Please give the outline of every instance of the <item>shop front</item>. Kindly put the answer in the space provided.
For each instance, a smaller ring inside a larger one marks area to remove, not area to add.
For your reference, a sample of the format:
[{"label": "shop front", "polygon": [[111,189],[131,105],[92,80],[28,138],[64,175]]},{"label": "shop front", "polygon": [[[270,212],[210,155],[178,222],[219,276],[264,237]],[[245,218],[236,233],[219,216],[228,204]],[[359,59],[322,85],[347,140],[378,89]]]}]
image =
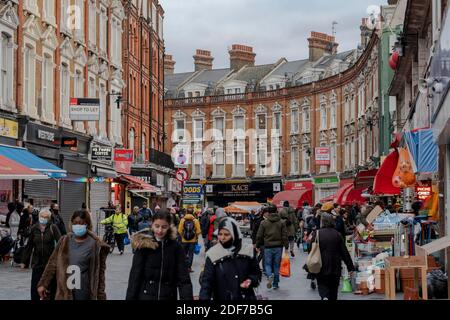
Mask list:
[{"label": "shop front", "polygon": [[88,199],[88,178],[90,175],[90,166],[88,157],[90,142],[90,137],[68,131],[62,130],[61,141],[69,141],[65,146],[63,143],[60,151],[60,159],[63,169],[67,171],[68,176],[60,181],[60,195],[59,199],[60,207],[60,213],[65,223],[69,223],[70,218],[75,211],[82,209],[83,205],[87,207]]},{"label": "shop front", "polygon": [[[61,134],[60,130],[31,122],[21,122],[20,132],[24,138],[24,146],[28,151],[51,164],[57,167],[61,167],[60,158],[60,148]],[[59,191],[60,183],[59,179],[65,176],[56,174],[51,175],[51,179],[43,180],[24,181],[23,192],[23,198],[25,202],[31,203],[38,208],[48,208],[53,203],[58,202],[59,198]]]},{"label": "shop front", "polygon": [[302,207],[304,202],[308,202],[311,206],[313,203],[313,189],[314,187],[311,181],[287,181],[284,185],[284,190],[276,194],[273,199],[272,203],[278,207],[282,207],[285,201],[288,201],[291,207],[298,209]]},{"label": "shop front", "polygon": [[334,195],[338,190],[340,186],[340,180],[338,176],[334,175],[330,176],[325,176],[315,177],[314,180],[314,193],[316,201],[323,201],[323,199]]},{"label": "shop front", "polygon": [[[16,146],[18,137],[18,123],[16,120],[5,115],[6,116],[0,116],[0,145]],[[7,213],[7,204],[15,199],[19,198],[19,183],[17,180],[9,179],[2,179],[0,182],[0,212]]]},{"label": "shop front", "polygon": [[90,149],[90,165],[89,188],[89,202],[88,206],[91,211],[94,218],[96,221],[101,215],[101,208],[107,207],[108,203],[111,199],[111,184],[117,175],[112,163],[113,149],[111,146],[105,145],[98,142],[92,141]]},{"label": "shop front", "polygon": [[205,191],[207,199],[208,205],[212,206],[216,205],[222,207],[226,207],[230,203],[240,201],[248,202],[251,201],[255,201],[259,203],[267,203],[272,201],[276,193],[280,192],[282,187],[282,180],[262,181],[244,181],[227,181],[207,182],[205,186]]}]

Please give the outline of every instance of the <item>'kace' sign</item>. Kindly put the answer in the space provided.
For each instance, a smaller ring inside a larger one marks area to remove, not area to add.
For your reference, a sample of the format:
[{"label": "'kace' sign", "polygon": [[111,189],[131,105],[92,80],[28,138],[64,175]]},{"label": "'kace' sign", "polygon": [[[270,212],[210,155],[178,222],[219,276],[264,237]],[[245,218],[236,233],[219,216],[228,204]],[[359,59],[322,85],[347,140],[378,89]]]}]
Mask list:
[{"label": "'kace' sign", "polygon": [[69,114],[70,120],[75,121],[100,121],[100,99],[96,98],[72,98],[70,101],[70,107],[69,105],[70,110]]}]

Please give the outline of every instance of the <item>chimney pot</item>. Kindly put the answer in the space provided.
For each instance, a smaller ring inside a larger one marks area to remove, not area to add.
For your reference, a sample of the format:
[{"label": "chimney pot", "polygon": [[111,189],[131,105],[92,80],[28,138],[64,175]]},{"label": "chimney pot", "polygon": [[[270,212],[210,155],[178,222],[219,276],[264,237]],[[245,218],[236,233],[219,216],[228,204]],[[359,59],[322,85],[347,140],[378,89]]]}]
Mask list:
[{"label": "chimney pot", "polygon": [[167,74],[174,74],[175,66],[176,62],[173,60],[173,56],[168,54],[165,54],[164,59],[164,73]]},{"label": "chimney pot", "polygon": [[256,55],[253,51],[253,47],[239,44],[234,44],[231,46],[231,50],[229,50],[230,58],[230,68],[237,71],[238,70],[245,66],[255,66],[255,59]]},{"label": "chimney pot", "polygon": [[193,56],[194,60],[195,71],[208,70],[212,70],[213,66],[213,62],[214,58],[211,56],[211,52],[207,50],[199,49],[197,49],[195,55]]},{"label": "chimney pot", "polygon": [[313,62],[318,60],[326,54],[333,54],[337,53],[337,49],[338,45],[335,41],[335,37],[323,33],[312,31],[309,39],[308,37],[309,47],[309,59]]}]

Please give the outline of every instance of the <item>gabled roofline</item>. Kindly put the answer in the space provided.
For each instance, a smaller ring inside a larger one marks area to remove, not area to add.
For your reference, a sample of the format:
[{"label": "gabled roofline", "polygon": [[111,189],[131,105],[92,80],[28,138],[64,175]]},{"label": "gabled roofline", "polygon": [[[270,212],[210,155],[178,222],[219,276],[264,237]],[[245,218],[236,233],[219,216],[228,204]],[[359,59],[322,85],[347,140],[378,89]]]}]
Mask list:
[{"label": "gabled roofline", "polygon": [[265,76],[261,79],[259,83],[263,83],[265,81],[278,69],[283,65],[287,63],[288,63],[288,61],[285,57],[281,58],[276,63],[274,68]]}]

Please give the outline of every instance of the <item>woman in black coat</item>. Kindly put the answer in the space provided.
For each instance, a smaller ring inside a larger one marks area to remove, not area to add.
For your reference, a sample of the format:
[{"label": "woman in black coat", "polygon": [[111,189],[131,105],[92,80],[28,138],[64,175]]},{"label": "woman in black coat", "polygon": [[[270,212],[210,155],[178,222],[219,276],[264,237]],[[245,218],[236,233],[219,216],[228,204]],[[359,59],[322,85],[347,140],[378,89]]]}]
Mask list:
[{"label": "woman in black coat", "polygon": [[177,233],[176,229],[171,223],[170,215],[165,211],[161,211],[154,215],[150,234],[143,233],[148,229],[135,233],[132,237],[132,241],[133,249],[136,249],[130,273],[126,298],[128,300],[177,300],[177,289],[181,300],[193,300],[193,292],[192,285],[184,252],[180,244],[176,241]]},{"label": "woman in black coat", "polygon": [[200,300],[217,300],[221,301],[232,300],[257,300],[253,289],[258,287],[261,279],[261,272],[256,258],[254,255],[253,246],[249,244],[242,244],[242,235],[236,221],[229,217],[221,220],[218,228],[219,232],[218,238],[219,242],[206,253],[206,262],[201,284]]},{"label": "woman in black coat", "polygon": [[317,276],[319,294],[323,300],[337,300],[340,281],[342,270],[342,260],[346,265],[351,277],[351,275],[355,269],[351,258],[345,244],[344,240],[340,234],[335,228],[335,221],[332,215],[328,213],[321,213],[321,229],[316,231],[316,239],[318,238],[322,262],[322,267],[320,272]]}]

